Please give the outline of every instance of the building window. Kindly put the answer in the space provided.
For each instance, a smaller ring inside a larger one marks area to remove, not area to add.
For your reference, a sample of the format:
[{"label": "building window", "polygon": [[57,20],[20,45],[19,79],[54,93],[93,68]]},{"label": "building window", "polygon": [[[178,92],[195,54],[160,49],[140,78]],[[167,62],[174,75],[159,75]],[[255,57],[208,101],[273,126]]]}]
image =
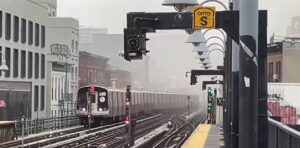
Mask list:
[{"label": "building window", "polygon": [[5,38],[6,40],[10,40],[11,38],[11,14],[7,13],[6,12],[5,19]]},{"label": "building window", "polygon": [[35,23],[35,46],[39,46],[39,37],[40,31],[39,33],[40,28],[39,30],[39,24]]},{"label": "building window", "polygon": [[71,78],[73,81],[74,77],[74,67],[71,67]]},{"label": "building window", "polygon": [[79,68],[75,67],[75,80],[79,79],[78,78],[78,69]]},{"label": "building window", "polygon": [[0,38],[2,38],[2,11],[0,11]]},{"label": "building window", "polygon": [[76,51],[75,51],[77,54],[78,50],[78,41],[75,41],[75,47]]},{"label": "building window", "polygon": [[42,85],[41,88],[41,106],[40,104],[41,108],[41,111],[43,111],[45,106],[45,86]]},{"label": "building window", "polygon": [[22,50],[21,53],[21,78],[25,78],[26,74],[26,51]]},{"label": "building window", "polygon": [[74,51],[74,40],[72,40],[71,46],[72,54]]},{"label": "building window", "polygon": [[37,85],[34,85],[34,111],[38,111],[39,97],[39,89]]},{"label": "building window", "polygon": [[19,54],[18,49],[14,49],[13,54],[13,76],[14,78],[18,77],[18,73],[19,63]]},{"label": "building window", "polygon": [[41,78],[44,79],[45,77],[45,65],[46,67],[45,62],[45,56],[43,53],[41,56]]},{"label": "building window", "polygon": [[26,21],[23,17],[21,20],[21,43],[25,43],[26,41]]},{"label": "building window", "polygon": [[5,77],[10,77],[10,73],[11,69],[10,64],[11,60],[10,62],[11,58],[11,52],[10,48],[7,48],[6,46],[5,51],[5,55],[6,63],[8,67],[8,70],[5,71]]},{"label": "building window", "polygon": [[61,82],[59,77],[58,79],[57,82],[58,80],[57,91],[57,97],[59,101],[60,99],[60,94],[61,94],[60,90]]},{"label": "building window", "polygon": [[273,63],[271,63],[273,62],[269,63],[269,80],[273,80]]},{"label": "building window", "polygon": [[45,26],[42,25],[41,28],[41,47],[44,48],[45,46]]},{"label": "building window", "polygon": [[16,42],[18,42],[19,38],[19,17],[15,16],[14,17],[14,33],[13,40]]},{"label": "building window", "polygon": [[28,52],[28,78],[32,78],[33,72],[32,74],[33,68],[33,53],[32,52]]},{"label": "building window", "polygon": [[51,83],[52,81],[51,89],[51,96],[52,96],[51,100],[55,99],[54,98],[54,87],[53,89],[54,83],[54,78],[52,78],[52,79]]},{"label": "building window", "polygon": [[35,53],[35,61],[34,66],[35,64],[35,71],[34,69],[35,73],[35,79],[38,79],[39,77],[39,54],[37,53]]},{"label": "building window", "polygon": [[276,62],[276,72],[278,76],[278,80],[282,79],[281,78],[281,61],[277,61],[279,62]]},{"label": "building window", "polygon": [[54,88],[55,94],[55,100],[57,100],[57,99],[58,89],[57,91],[58,85],[57,86],[58,82],[58,78],[55,78],[55,90]]},{"label": "building window", "polygon": [[28,28],[28,44],[31,45],[33,44],[33,22],[31,21],[29,21]]}]

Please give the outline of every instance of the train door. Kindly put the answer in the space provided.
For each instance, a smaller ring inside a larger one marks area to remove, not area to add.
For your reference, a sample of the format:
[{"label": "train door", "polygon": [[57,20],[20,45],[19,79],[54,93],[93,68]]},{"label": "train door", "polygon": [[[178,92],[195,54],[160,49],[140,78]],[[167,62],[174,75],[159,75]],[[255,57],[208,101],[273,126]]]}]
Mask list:
[{"label": "train door", "polygon": [[118,116],[119,114],[119,102],[120,96],[120,92],[116,92],[116,97],[114,101],[115,101],[115,108],[116,106],[115,110],[116,108],[116,112],[115,116]]},{"label": "train door", "polygon": [[124,105],[125,107],[125,103],[124,102],[126,101],[124,101],[125,97],[123,92],[121,92],[120,105],[121,110],[120,115],[121,115],[125,112]]},{"label": "train door", "polygon": [[109,98],[110,104],[110,108],[109,106],[110,110],[110,116],[113,116],[114,114],[114,92],[112,91],[110,91],[110,95],[111,97]]},{"label": "train door", "polygon": [[88,100],[87,98],[88,103],[87,101],[88,107],[88,111],[94,114],[95,113],[97,112],[97,105],[96,101],[97,99],[98,93],[96,90],[95,92],[91,92],[87,93],[88,97],[87,95]]},{"label": "train door", "polygon": [[135,111],[135,101],[136,95],[135,97],[136,93],[134,93],[136,92],[132,93],[131,104],[131,113],[132,115]]}]

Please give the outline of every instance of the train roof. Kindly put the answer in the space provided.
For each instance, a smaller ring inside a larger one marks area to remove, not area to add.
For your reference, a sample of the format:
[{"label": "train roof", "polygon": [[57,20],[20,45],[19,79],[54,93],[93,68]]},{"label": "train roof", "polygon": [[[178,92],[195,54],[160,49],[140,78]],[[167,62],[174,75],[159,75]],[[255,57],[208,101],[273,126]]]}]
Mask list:
[{"label": "train roof", "polygon": [[[151,93],[155,93],[168,94],[177,94],[186,95],[190,95],[192,96],[197,94],[190,94],[182,93],[170,92],[154,91],[142,91],[136,90],[132,90],[130,91],[134,93],[135,92]],[[96,85],[85,85],[87,86],[83,86],[79,88],[79,89],[81,88],[94,86],[95,87],[100,87],[107,90],[108,91],[113,91],[126,92],[125,90],[114,88],[102,86]]]}]

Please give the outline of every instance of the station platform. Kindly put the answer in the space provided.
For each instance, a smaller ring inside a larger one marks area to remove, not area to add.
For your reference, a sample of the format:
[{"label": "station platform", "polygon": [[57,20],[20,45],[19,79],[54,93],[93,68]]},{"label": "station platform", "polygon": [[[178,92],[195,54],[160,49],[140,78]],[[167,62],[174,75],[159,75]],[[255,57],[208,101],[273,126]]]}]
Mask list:
[{"label": "station platform", "polygon": [[195,131],[192,134],[185,142],[182,146],[182,148],[223,148],[224,146],[223,135],[222,128],[216,125],[210,124],[199,124]]}]

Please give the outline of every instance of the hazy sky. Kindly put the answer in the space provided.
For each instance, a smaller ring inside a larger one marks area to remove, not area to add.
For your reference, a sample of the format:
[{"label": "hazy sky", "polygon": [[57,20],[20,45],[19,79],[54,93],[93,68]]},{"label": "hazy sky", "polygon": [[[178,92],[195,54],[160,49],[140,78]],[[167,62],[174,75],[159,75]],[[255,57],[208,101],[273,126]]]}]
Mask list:
[{"label": "hazy sky", "polygon": [[[161,11],[170,12],[175,10],[171,7],[161,6],[162,0],[58,0],[58,16],[69,16],[80,19],[80,25],[90,26],[94,26],[98,27],[107,28],[110,33],[122,33],[123,29],[126,24],[126,13],[131,12],[159,12]],[[286,35],[286,26],[290,24],[290,20],[292,16],[300,15],[300,0],[259,0],[259,5],[260,9],[267,9],[269,14],[268,23],[269,30],[268,33],[270,34],[274,33],[280,35]],[[226,4],[228,2],[221,0]]]},{"label": "hazy sky", "polygon": [[[126,26],[126,14],[129,12],[175,12],[173,7],[160,6],[163,0],[58,0],[58,16],[73,17],[79,19],[80,25],[89,26],[93,26],[103,28],[107,28],[109,33],[122,34],[123,30]],[[176,79],[176,85],[181,86],[188,87],[189,78],[185,78],[185,72],[194,68],[198,69],[200,66],[195,58],[194,60],[195,53],[191,52],[193,47],[185,43],[187,36],[183,31],[161,31],[164,33],[149,34],[150,41],[147,42],[147,48],[152,52],[148,53],[155,62],[152,61],[151,64],[155,64],[161,68],[162,70],[157,73],[158,78],[163,78],[170,75]],[[268,9],[268,36],[273,33],[280,35],[286,35],[286,27],[290,24],[292,16],[300,15],[300,0],[259,0],[259,5],[260,9]],[[215,52],[211,54],[211,60],[214,66],[221,64],[223,60],[221,52]],[[169,34],[171,33],[175,35],[164,37],[165,33]],[[217,6],[217,10],[222,10],[220,6]],[[221,0],[226,4],[229,2]],[[200,82],[199,77],[197,82]],[[196,87],[190,87],[191,89]]]}]

